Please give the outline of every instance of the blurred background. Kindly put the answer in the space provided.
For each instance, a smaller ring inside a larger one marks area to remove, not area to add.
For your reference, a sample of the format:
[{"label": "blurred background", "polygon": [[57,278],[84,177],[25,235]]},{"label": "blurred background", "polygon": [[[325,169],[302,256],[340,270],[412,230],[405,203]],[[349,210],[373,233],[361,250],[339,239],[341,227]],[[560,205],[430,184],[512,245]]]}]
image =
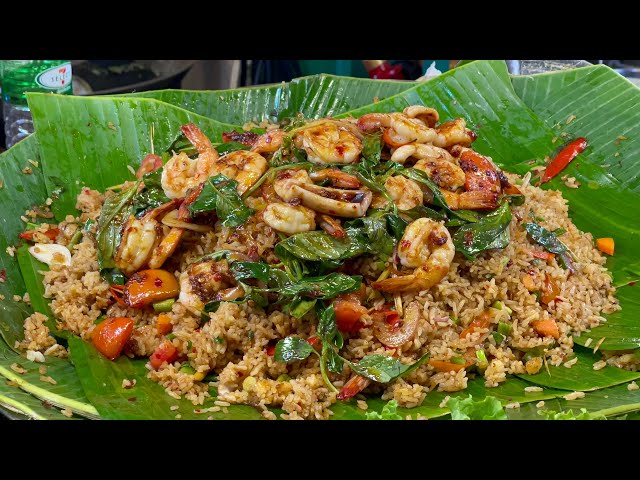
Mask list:
[{"label": "blurred background", "polygon": [[[297,77],[322,73],[354,77],[405,80],[425,79],[446,72],[457,64],[458,60],[261,60],[71,60],[73,95],[86,95],[117,94],[164,89],[218,90],[289,81]],[[511,73],[516,75],[538,73],[593,64],[605,64],[615,69],[620,73],[640,85],[640,60],[572,60],[534,61],[508,60],[507,64]],[[0,116],[0,151],[5,145],[4,130]]]}]

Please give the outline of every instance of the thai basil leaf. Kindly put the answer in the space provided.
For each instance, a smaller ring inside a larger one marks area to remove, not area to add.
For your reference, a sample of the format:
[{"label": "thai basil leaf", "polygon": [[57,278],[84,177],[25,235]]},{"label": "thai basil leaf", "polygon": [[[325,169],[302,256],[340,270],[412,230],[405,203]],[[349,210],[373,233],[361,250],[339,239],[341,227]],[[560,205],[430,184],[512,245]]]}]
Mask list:
[{"label": "thai basil leaf", "polygon": [[122,226],[126,221],[132,212],[131,202],[138,188],[140,182],[138,181],[130,187],[106,199],[97,223],[96,244],[97,242],[97,257],[101,273],[105,272],[109,276],[108,270],[116,268],[114,257],[120,241],[121,236],[120,232]]},{"label": "thai basil leaf", "polygon": [[299,299],[294,299],[288,307],[289,314],[295,318],[300,319],[315,307],[317,300]]},{"label": "thai basil leaf", "polygon": [[396,400],[391,400],[386,404],[384,405],[380,413],[375,411],[367,412],[365,414],[367,420],[401,420],[404,418],[397,414],[397,410],[398,404]]},{"label": "thai basil leaf", "polygon": [[246,145],[242,143],[234,141],[223,143],[215,146],[215,150],[217,151],[219,155],[224,155],[231,152],[241,150],[248,150],[252,147],[250,145]]},{"label": "thai basil leaf", "polygon": [[265,263],[259,262],[233,262],[230,266],[230,270],[235,279],[239,281],[248,279],[255,278],[264,282],[268,282],[270,278],[270,273],[271,267]]},{"label": "thai basil leaf", "polygon": [[429,354],[427,353],[411,365],[406,365],[402,363],[396,358],[378,354],[368,355],[363,358],[356,364],[345,359],[354,372],[359,375],[379,383],[387,383],[400,377],[406,375],[416,369],[429,358]]},{"label": "thai basil leaf", "polygon": [[364,168],[370,168],[380,164],[381,153],[383,144],[381,133],[369,134],[365,135],[362,142],[363,146],[362,153]]},{"label": "thai basil leaf", "polygon": [[563,267],[568,269],[575,273],[572,256],[570,250],[559,239],[557,234],[546,229],[535,222],[524,223],[523,226],[531,238],[537,243],[544,247],[548,251],[558,255],[561,263]]},{"label": "thai basil leaf", "polygon": [[[391,213],[386,216],[387,225],[393,236],[397,241],[400,241],[409,223],[398,215]],[[391,251],[394,249],[392,247]]]},{"label": "thai basil leaf", "polygon": [[180,133],[168,148],[163,156],[163,157],[170,156],[174,153],[178,154],[180,153],[184,153],[191,157],[198,154],[196,147],[191,143],[183,133]]},{"label": "thai basil leaf", "polygon": [[[323,361],[326,363],[328,370],[334,373],[341,373],[343,369],[344,363],[343,359],[333,347],[327,344],[323,344],[322,357]],[[339,332],[338,335],[342,338]]]},{"label": "thai basil leaf", "polygon": [[507,201],[498,208],[484,217],[479,222],[466,224],[460,227],[453,236],[453,240],[456,250],[461,251],[468,259],[474,259],[477,254],[485,250],[492,248],[503,248],[508,242],[508,234],[505,238],[504,231],[507,230],[512,219],[511,211]]},{"label": "thai basil leaf", "polygon": [[500,197],[499,202],[502,202],[504,198],[504,200],[509,201],[510,204],[515,206],[519,206],[523,204],[525,200],[525,199],[524,195],[520,194],[510,194],[508,195],[504,195]]},{"label": "thai basil leaf", "polygon": [[330,299],[344,293],[348,293],[357,290],[362,282],[362,276],[351,276],[335,272],[328,275],[320,277],[309,277],[281,286],[275,289],[280,296],[303,297],[314,299]]},{"label": "thai basil leaf", "polygon": [[433,195],[434,201],[437,205],[441,206],[450,211],[445,198],[439,188],[425,172],[414,168],[402,168],[401,174],[417,182],[426,185]]},{"label": "thai basil leaf", "polygon": [[409,210],[405,210],[400,213],[404,216],[407,216],[413,220],[420,218],[427,217],[439,221],[447,220],[447,216],[441,212],[437,211],[425,206],[419,205]]},{"label": "thai basil leaf", "polygon": [[501,403],[497,398],[490,396],[475,402],[470,394],[468,398],[456,397],[450,398],[446,405],[451,411],[451,416],[453,420],[507,420],[508,418],[503,408]]},{"label": "thai basil leaf", "polygon": [[368,238],[368,248],[370,252],[385,258],[389,256],[393,251],[395,244],[394,238],[388,234],[386,226],[389,217],[385,218],[385,214],[375,214],[367,217],[363,217],[355,219],[346,223],[348,227],[360,229]]},{"label": "thai basil leaf", "polygon": [[317,309],[318,315],[318,320],[317,333],[323,341],[331,342],[337,333],[338,333],[334,306],[332,305],[323,309],[321,307]]},{"label": "thai basil leaf", "polygon": [[308,261],[342,260],[360,255],[368,251],[367,237],[359,230],[351,228],[346,228],[347,238],[341,239],[335,238],[323,231],[314,231],[293,235],[278,243],[275,248],[275,254],[282,260],[283,252],[287,252],[297,259]]},{"label": "thai basil leaf", "polygon": [[274,359],[279,362],[289,363],[295,361],[305,360],[310,355],[315,352],[314,348],[305,340],[295,336],[291,336],[278,341],[275,348]]},{"label": "thai basil leaf", "polygon": [[222,221],[223,225],[230,228],[239,226],[245,223],[254,211],[246,206],[237,192],[238,181],[230,179],[220,174],[213,177],[209,178],[195,202],[188,207],[190,214],[194,216],[200,213],[216,211],[218,216]]}]

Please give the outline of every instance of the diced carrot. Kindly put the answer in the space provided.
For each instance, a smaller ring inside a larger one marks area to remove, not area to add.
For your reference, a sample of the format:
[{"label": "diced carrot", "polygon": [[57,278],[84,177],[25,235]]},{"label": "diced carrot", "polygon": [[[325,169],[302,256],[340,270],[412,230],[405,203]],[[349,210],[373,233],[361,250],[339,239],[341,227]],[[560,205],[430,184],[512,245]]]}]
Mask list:
[{"label": "diced carrot", "polygon": [[542,293],[540,300],[543,304],[547,305],[553,301],[560,294],[561,290],[559,286],[556,283],[549,275],[545,273],[545,278],[544,285]]},{"label": "diced carrot", "polygon": [[157,332],[161,335],[166,335],[172,331],[172,325],[170,316],[162,312],[158,317],[156,321],[156,328]]},{"label": "diced carrot", "polygon": [[460,334],[460,338],[464,338],[473,333],[477,329],[488,328],[491,323],[491,316],[489,311],[485,310],[472,321]]},{"label": "diced carrot", "polygon": [[532,275],[526,274],[522,277],[522,282],[526,289],[531,292],[537,290],[537,288],[534,280]]},{"label": "diced carrot", "polygon": [[614,239],[609,237],[606,238],[600,238],[596,240],[596,245],[599,250],[604,253],[613,257],[614,253]]},{"label": "diced carrot", "polygon": [[92,342],[98,351],[110,360],[114,360],[119,357],[126,343],[131,336],[133,330],[134,322],[131,318],[125,317],[115,317],[113,318],[108,318],[95,327],[92,334]]},{"label": "diced carrot", "polygon": [[449,362],[438,360],[429,360],[429,364],[438,372],[448,372],[453,371],[457,372],[465,368],[467,364],[460,364]]},{"label": "diced carrot", "polygon": [[559,339],[560,333],[558,327],[554,319],[548,319],[546,320],[538,320],[532,322],[532,326],[535,332],[542,336],[550,336],[556,339]]},{"label": "diced carrot", "polygon": [[165,340],[156,348],[150,358],[150,363],[152,367],[157,370],[164,362],[171,363],[178,358],[178,352],[174,345],[169,340]]}]

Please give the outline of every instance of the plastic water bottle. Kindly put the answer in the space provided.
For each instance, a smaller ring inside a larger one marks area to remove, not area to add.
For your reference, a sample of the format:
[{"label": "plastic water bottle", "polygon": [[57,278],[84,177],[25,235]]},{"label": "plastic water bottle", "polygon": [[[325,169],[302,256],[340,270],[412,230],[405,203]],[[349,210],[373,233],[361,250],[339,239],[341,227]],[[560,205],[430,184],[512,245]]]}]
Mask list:
[{"label": "plastic water bottle", "polygon": [[0,65],[0,78],[4,108],[4,120],[7,149],[33,131],[33,125],[26,98],[25,93],[30,91],[43,92],[49,92],[61,94],[72,94],[72,70],[70,61],[66,60],[1,60]]}]

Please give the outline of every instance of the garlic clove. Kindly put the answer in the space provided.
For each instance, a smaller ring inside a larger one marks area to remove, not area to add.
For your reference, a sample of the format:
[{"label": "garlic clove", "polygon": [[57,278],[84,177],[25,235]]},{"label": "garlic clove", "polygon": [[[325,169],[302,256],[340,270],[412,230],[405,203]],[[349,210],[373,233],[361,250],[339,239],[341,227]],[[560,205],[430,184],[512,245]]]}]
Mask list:
[{"label": "garlic clove", "polygon": [[55,265],[60,265],[71,266],[71,254],[68,248],[64,246],[56,244],[42,244],[38,243],[28,249],[30,254],[39,261],[45,263],[50,266]]}]

